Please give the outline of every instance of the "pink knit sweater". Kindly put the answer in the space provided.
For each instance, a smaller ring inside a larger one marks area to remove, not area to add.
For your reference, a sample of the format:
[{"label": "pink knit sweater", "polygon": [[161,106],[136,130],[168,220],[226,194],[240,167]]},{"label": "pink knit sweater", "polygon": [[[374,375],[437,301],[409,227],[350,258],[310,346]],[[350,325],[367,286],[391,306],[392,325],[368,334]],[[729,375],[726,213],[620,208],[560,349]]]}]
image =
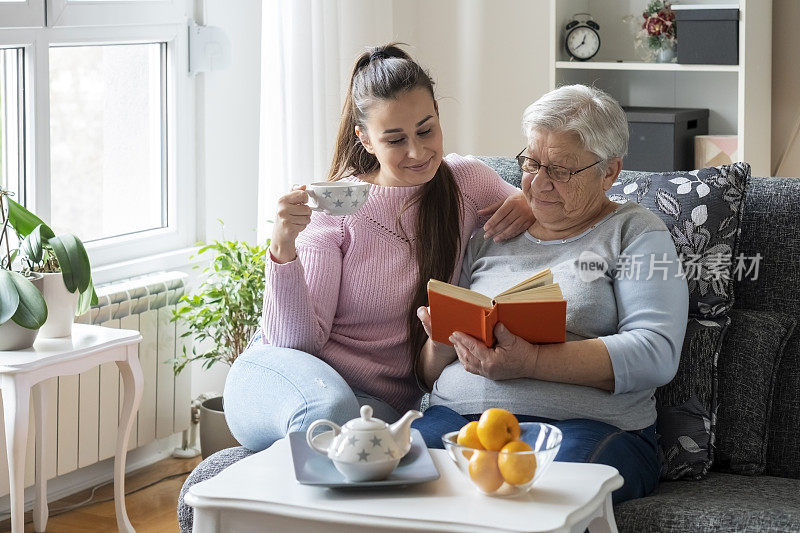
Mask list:
[{"label": "pink knit sweater", "polygon": [[[264,341],[276,346],[298,349],[316,355],[333,367],[353,387],[385,400],[401,413],[412,407],[422,394],[412,373],[412,360],[408,349],[407,319],[411,300],[419,281],[417,263],[402,230],[398,229],[396,217],[407,200],[418,191],[419,187],[388,187],[371,185],[368,201],[358,212],[350,216],[336,217],[314,211],[310,224],[297,239],[298,259],[284,264],[267,261],[263,317]],[[463,251],[472,232],[485,222],[477,217],[478,210],[512,194],[516,189],[477,159],[452,154],[445,157],[460,188],[465,219],[462,226],[461,247]],[[403,213],[401,220],[406,235],[414,235],[417,213],[416,204]],[[452,278],[457,281],[461,266],[459,258]]]}]

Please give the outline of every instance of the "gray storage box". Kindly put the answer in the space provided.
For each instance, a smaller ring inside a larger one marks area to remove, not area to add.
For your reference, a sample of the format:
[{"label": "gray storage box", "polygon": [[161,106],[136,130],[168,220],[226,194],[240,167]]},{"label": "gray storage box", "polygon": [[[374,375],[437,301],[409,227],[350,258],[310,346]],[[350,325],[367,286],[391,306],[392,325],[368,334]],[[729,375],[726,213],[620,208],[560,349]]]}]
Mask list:
[{"label": "gray storage box", "polygon": [[739,10],[735,8],[713,8],[704,5],[702,9],[686,9],[687,6],[673,6],[675,16],[677,36],[677,62],[681,64],[710,64],[735,65],[739,63],[738,57],[739,41]]},{"label": "gray storage box", "polygon": [[694,136],[708,134],[708,109],[638,107],[624,107],[628,121],[630,135],[628,155],[624,159],[623,168],[627,170],[636,170],[657,172],[694,169]]}]

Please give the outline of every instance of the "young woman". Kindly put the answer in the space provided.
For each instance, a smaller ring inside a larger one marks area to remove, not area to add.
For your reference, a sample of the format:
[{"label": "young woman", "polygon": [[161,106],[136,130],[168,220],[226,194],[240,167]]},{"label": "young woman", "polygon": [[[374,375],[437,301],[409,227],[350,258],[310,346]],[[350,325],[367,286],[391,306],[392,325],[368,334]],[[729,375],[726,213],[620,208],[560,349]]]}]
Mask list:
[{"label": "young woman", "polygon": [[415,311],[426,302],[426,284],[429,279],[456,280],[466,242],[487,215],[500,206],[485,227],[488,234],[498,240],[520,234],[533,221],[529,206],[520,193],[478,160],[452,154],[444,157],[438,109],[430,76],[400,48],[390,44],[364,52],[355,62],[328,179],[371,183],[368,200],[358,212],[341,218],[310,210],[304,187],[296,187],[279,200],[267,269],[262,334],[232,365],[224,391],[226,416],[233,435],[250,450],[262,450],[291,431],[304,431],[315,419],[326,418],[341,423],[358,416],[359,406],[367,403],[373,406],[375,417],[390,422],[417,404],[422,392],[415,377],[419,353],[427,337]]}]

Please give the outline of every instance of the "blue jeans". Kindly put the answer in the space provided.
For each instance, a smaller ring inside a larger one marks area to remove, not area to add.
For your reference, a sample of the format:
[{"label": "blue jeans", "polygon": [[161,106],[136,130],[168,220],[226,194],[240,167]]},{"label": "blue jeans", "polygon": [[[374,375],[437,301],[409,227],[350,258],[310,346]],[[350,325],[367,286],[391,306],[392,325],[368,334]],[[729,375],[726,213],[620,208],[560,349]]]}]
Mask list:
[{"label": "blue jeans", "polygon": [[385,401],[353,388],[330,366],[316,356],[297,350],[264,345],[254,341],[233,363],[226,380],[223,399],[226,419],[233,435],[242,445],[254,451],[262,451],[291,432],[307,430],[312,422],[324,418],[340,425],[359,416],[360,406],[366,404],[373,406],[374,417],[392,423],[399,418],[398,413]]},{"label": "blue jeans", "polygon": [[[626,431],[599,421],[584,419],[574,419],[557,421],[541,417],[517,415],[519,422],[544,422],[558,427],[562,431],[563,439],[555,461],[605,464],[615,467],[624,479],[624,485],[612,493],[613,504],[648,495],[657,487],[660,468],[655,430],[655,424],[642,430]],[[420,431],[429,448],[443,448],[441,437],[446,433],[459,430],[466,422],[480,419],[480,414],[461,415],[449,408],[441,405],[435,405],[426,410],[423,417],[414,421],[411,426]]]}]

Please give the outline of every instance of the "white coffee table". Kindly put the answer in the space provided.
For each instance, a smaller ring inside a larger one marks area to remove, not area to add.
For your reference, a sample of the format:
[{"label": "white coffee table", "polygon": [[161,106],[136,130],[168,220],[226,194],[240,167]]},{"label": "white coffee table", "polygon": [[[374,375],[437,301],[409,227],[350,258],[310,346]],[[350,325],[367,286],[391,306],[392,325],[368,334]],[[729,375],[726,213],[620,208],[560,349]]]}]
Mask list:
[{"label": "white coffee table", "polygon": [[443,450],[430,450],[434,463],[442,476],[436,481],[403,487],[353,491],[345,491],[299,484],[295,478],[288,439],[282,439],[268,449],[235,463],[215,477],[192,486],[185,497],[185,502],[194,508],[194,533],[262,531],[335,532],[416,530],[443,532],[483,531],[524,532],[570,531],[617,532],[610,494],[624,483],[616,469],[603,465],[554,462],[532,491],[522,497],[498,498],[480,494],[467,481]]}]

